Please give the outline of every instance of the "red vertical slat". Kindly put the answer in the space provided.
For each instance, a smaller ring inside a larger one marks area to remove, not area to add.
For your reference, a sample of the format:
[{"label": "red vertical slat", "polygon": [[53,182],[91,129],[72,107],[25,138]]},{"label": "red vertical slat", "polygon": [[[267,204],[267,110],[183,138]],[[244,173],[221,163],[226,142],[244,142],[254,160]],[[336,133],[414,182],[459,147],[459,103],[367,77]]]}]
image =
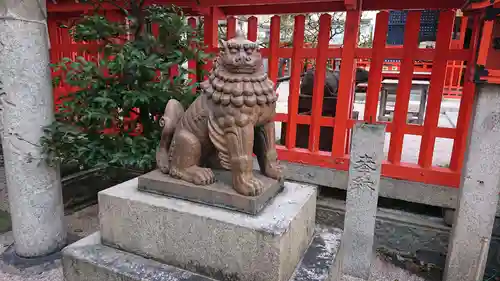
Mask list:
[{"label": "red vertical slat", "polygon": [[324,87],[327,58],[327,54],[330,36],[330,28],[332,19],[330,14],[322,14],[319,21],[320,27],[318,37],[318,41],[316,62],[313,91],[311,124],[309,130],[309,140],[308,147],[311,152],[316,152],[319,150],[320,122],[322,114]]},{"label": "red vertical slat", "polygon": [[257,39],[257,18],[254,16],[252,16],[248,18],[248,32],[247,39],[251,41],[256,41]]},{"label": "red vertical slat", "polygon": [[235,37],[236,27],[236,18],[234,17],[231,17],[227,18],[227,23],[226,40],[228,40],[234,37]]},{"label": "red vertical slat", "polygon": [[367,92],[364,116],[364,120],[371,123],[376,121],[377,108],[380,89],[381,85],[382,73],[384,61],[384,52],[386,44],[386,39],[388,28],[389,13],[385,11],[377,13],[374,39],[373,43],[372,56],[370,64],[369,80]]},{"label": "red vertical slat", "polygon": [[179,75],[179,66],[177,65],[172,65],[174,66],[170,67],[170,78],[173,78]]},{"label": "red vertical slat", "polygon": [[[209,15],[205,15],[204,20],[204,42],[207,47],[209,51],[211,51],[218,46],[218,21],[214,14],[213,8],[211,8],[211,11]],[[205,70],[209,71],[212,69],[213,65],[213,61],[209,60],[205,66]]]},{"label": "red vertical slat", "polygon": [[[448,74],[449,72],[448,78],[449,76],[449,80],[448,84],[445,84],[444,87],[446,89],[450,92],[453,90],[454,83],[455,65],[456,67],[455,61],[450,61],[452,62],[447,65],[446,74]],[[446,75],[445,76],[446,78]]]},{"label": "red vertical slat", "polygon": [[352,103],[353,83],[355,64],[355,49],[357,46],[361,11],[347,11],[346,21],[344,31],[344,41],[342,55],[338,93],[338,98],[336,108],[335,124],[332,148],[332,156],[337,157],[344,157],[346,146],[346,136],[347,122],[350,117]]},{"label": "red vertical slat", "polygon": [[279,58],[278,51],[279,53],[280,33],[280,16],[275,15],[271,18],[269,50],[270,50],[268,60],[268,73],[269,79],[275,83],[277,79],[279,66],[278,61],[279,63]]},{"label": "red vertical slat", "polygon": [[480,33],[479,17],[472,18],[474,29],[471,38],[470,55],[464,77],[464,85],[462,93],[456,130],[456,136],[453,147],[450,164],[450,169],[456,171],[461,171],[464,159],[469,127],[472,116],[472,108],[474,100],[475,88],[475,84],[472,80],[472,77],[475,66],[478,37]]},{"label": "red vertical slat", "polygon": [[300,79],[300,75],[302,72],[302,62],[301,55],[304,43],[305,16],[301,15],[295,17],[293,40],[293,45],[291,67],[291,76],[289,88],[288,107],[288,119],[286,137],[285,143],[287,148],[290,149],[295,147],[296,137],[296,120],[298,113]]},{"label": "red vertical slat", "polygon": [[492,38],[494,23],[494,21],[490,20],[484,22],[482,30],[481,39],[477,60],[476,64],[485,66],[488,55],[488,52]]},{"label": "red vertical slat", "polygon": [[467,29],[469,18],[467,16],[463,16],[462,18],[460,32],[460,39],[459,37],[460,43],[460,48],[463,48],[463,46],[465,39],[465,33]]},{"label": "red vertical slat", "polygon": [[[189,60],[188,63],[188,68],[192,71],[196,71],[197,65],[196,61],[194,60]],[[191,16],[188,20],[188,24],[194,29],[196,28],[196,19],[192,17]],[[190,73],[189,72],[188,77],[191,82],[192,83],[196,83],[196,78],[197,78],[195,73]],[[197,91],[195,90],[197,89],[193,89],[193,92]],[[195,35],[194,33],[193,36]]]},{"label": "red vertical slat", "polygon": [[447,64],[447,55],[450,49],[451,36],[453,28],[455,16],[455,12],[451,10],[449,11],[443,11],[440,13],[437,34],[437,39],[433,63],[426,112],[425,116],[424,129],[421,142],[419,154],[419,165],[425,168],[429,168],[432,164],[432,160],[439,117],[444,84],[446,76]]},{"label": "red vertical slat", "polygon": [[413,55],[418,48],[420,21],[421,12],[417,11],[410,11],[407,17],[407,21],[405,26],[404,49],[400,72],[398,88],[396,94],[396,101],[393,124],[393,130],[391,134],[390,144],[388,156],[388,160],[394,164],[398,164],[400,163],[404,137],[404,129],[406,126],[409,101],[412,84],[414,62]]}]

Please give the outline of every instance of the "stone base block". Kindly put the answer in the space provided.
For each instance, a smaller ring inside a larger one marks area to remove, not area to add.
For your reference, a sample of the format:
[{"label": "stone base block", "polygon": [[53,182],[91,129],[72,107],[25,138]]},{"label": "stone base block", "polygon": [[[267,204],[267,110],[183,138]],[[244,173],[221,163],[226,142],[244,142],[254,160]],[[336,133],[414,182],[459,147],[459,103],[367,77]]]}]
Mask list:
[{"label": "stone base block", "polygon": [[192,201],[243,212],[255,215],[262,210],[273,197],[283,189],[283,182],[278,181],[267,177],[258,172],[254,172],[254,176],[262,182],[264,186],[263,192],[257,196],[245,196],[238,193],[232,188],[232,176],[231,171],[221,170],[213,170],[217,181],[210,185],[203,186],[176,179],[164,174],[159,169],[138,177],[139,189],[145,191]]},{"label": "stone base block", "polygon": [[103,244],[220,280],[259,281],[284,281],[289,279],[311,241],[314,229],[316,197],[316,187],[286,182],[284,190],[269,202],[268,206],[255,216],[169,197],[138,191],[138,182],[137,178],[100,192],[99,200],[101,232]]},{"label": "stone base block", "polygon": [[[65,248],[62,261],[65,281],[163,281],[169,280],[176,281],[212,281],[217,280],[211,278],[136,255],[102,245],[99,232]],[[341,235],[341,230],[337,229],[317,228],[316,233],[303,258],[289,281],[328,281],[328,275],[337,251]]]}]

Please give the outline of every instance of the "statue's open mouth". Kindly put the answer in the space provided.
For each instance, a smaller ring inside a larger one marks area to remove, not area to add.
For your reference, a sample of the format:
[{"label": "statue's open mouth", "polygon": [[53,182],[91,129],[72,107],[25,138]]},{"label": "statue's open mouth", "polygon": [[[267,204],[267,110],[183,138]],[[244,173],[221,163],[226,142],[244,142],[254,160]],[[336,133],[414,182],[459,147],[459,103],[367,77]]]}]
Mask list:
[{"label": "statue's open mouth", "polygon": [[225,67],[229,72],[234,73],[245,73],[252,74],[256,72],[257,68],[255,65],[240,65],[236,66],[232,65],[226,65]]}]

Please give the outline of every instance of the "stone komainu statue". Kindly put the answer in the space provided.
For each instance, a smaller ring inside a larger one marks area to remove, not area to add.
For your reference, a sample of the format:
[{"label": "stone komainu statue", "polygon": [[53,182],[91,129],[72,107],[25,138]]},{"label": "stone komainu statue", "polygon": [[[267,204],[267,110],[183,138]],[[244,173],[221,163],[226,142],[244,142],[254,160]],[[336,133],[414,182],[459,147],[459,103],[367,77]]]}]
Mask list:
[{"label": "stone komainu statue", "polygon": [[274,119],[277,97],[273,83],[264,72],[261,57],[256,43],[245,39],[239,32],[235,38],[223,43],[223,46],[208,80],[201,83],[202,93],[185,112],[179,101],[171,100],[167,103],[161,122],[163,127],[160,145],[157,154],[157,166],[165,174],[199,185],[207,185],[214,182],[215,178],[211,168],[222,168],[231,170],[234,189],[241,194],[249,196],[259,195],[263,188],[262,183],[253,176],[253,152],[256,156],[263,174],[277,180],[281,179],[281,169],[278,163],[275,145],[275,132]]}]

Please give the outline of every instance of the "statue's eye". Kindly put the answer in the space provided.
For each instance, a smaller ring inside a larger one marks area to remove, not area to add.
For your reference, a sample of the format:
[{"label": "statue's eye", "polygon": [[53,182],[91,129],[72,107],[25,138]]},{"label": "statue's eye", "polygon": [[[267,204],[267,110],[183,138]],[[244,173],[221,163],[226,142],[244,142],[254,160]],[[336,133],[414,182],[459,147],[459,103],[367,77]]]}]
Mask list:
[{"label": "statue's eye", "polygon": [[248,55],[251,55],[253,53],[254,49],[252,48],[246,48],[245,51]]},{"label": "statue's eye", "polygon": [[235,54],[239,52],[238,51],[236,48],[232,48],[229,50],[231,54]]}]

